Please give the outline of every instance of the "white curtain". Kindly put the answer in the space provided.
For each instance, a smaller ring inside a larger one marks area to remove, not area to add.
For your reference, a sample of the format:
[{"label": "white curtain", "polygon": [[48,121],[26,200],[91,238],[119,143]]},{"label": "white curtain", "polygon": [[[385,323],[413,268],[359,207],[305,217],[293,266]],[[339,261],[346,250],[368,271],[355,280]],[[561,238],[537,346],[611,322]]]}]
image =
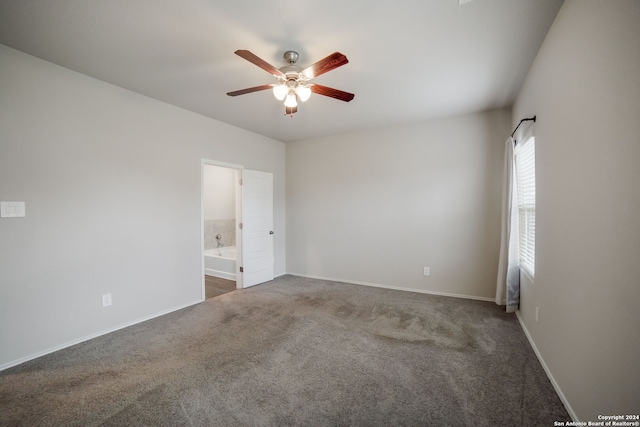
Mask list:
[{"label": "white curtain", "polygon": [[513,206],[516,196],[515,191],[514,148],[515,144],[513,138],[509,137],[506,142],[503,187],[501,241],[498,275],[495,302],[499,305],[506,305],[506,312],[513,312],[518,309],[520,292],[520,279],[518,233],[518,217],[517,206]]}]

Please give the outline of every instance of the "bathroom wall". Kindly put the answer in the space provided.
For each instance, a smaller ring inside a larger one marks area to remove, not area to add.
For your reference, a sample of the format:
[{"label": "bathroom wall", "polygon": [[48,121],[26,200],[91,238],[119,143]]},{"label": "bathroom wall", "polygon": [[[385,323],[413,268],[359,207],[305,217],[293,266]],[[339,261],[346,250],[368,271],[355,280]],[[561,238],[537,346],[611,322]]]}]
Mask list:
[{"label": "bathroom wall", "polygon": [[237,170],[219,166],[205,165],[204,170],[204,248],[209,249],[217,246],[216,235],[221,234],[221,243],[225,246],[236,246],[236,204]]}]

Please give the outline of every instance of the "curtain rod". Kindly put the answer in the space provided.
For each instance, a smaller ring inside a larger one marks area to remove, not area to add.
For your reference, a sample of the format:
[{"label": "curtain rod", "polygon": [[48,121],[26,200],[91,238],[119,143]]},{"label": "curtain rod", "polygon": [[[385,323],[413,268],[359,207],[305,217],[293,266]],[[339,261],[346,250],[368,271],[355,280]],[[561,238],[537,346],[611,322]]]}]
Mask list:
[{"label": "curtain rod", "polygon": [[536,120],[536,116],[531,117],[533,118],[527,118],[520,120],[520,121],[514,130],[511,135],[512,138],[522,123],[526,121],[533,121],[535,124]]}]

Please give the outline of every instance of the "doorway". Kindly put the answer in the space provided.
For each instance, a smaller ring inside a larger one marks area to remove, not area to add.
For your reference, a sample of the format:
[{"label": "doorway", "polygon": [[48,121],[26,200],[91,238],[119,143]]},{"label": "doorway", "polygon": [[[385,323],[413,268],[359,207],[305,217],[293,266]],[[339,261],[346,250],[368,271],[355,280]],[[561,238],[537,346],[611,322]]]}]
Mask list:
[{"label": "doorway", "polygon": [[238,278],[238,262],[241,251],[241,237],[239,231],[239,224],[241,216],[240,207],[240,186],[241,166],[208,161],[203,161],[202,170],[202,239],[204,274],[203,279],[203,298],[207,299],[224,294],[241,287]]},{"label": "doorway", "polygon": [[[203,300],[220,294],[226,289],[241,289],[269,281],[274,279],[273,181],[273,173],[248,170],[241,166],[203,159],[201,168],[202,244],[203,277],[202,294]],[[206,292],[208,282],[210,291]]]}]

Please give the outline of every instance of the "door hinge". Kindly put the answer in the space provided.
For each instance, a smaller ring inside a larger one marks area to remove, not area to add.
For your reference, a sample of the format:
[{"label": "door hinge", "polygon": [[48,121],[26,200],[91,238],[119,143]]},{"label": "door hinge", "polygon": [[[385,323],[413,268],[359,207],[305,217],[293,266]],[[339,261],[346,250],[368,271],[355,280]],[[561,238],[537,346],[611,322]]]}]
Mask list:
[{"label": "door hinge", "polygon": [[243,229],[243,223],[239,223],[239,229]]},{"label": "door hinge", "polygon": [[243,180],[241,177],[239,180],[239,185],[243,185]]},{"label": "door hinge", "polygon": [[239,269],[239,270],[242,274],[244,270],[242,266],[240,266]]}]

